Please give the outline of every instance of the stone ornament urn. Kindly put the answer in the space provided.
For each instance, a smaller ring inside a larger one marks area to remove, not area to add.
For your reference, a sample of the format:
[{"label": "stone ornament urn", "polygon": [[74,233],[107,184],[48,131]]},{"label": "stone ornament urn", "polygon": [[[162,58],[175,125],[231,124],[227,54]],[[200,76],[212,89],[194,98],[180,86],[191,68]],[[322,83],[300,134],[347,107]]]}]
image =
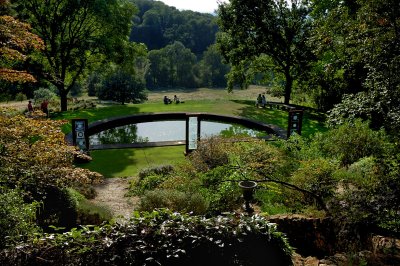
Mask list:
[{"label": "stone ornament urn", "polygon": [[246,212],[251,213],[255,210],[251,207],[250,202],[253,198],[254,190],[257,186],[257,183],[254,181],[246,180],[244,181],[240,181],[239,183],[239,187],[242,189],[243,197],[245,201],[245,203],[243,207]]}]

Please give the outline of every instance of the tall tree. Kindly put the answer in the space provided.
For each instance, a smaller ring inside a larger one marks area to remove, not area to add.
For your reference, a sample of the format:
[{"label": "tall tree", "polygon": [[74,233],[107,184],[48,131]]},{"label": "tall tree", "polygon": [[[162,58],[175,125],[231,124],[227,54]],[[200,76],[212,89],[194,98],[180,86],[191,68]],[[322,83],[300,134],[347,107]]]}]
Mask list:
[{"label": "tall tree", "polygon": [[[219,36],[217,42],[222,53],[226,60],[232,65],[233,69],[238,75],[233,75],[234,78],[238,78],[242,86],[245,84],[247,68],[257,67],[261,73],[271,70],[282,74],[285,78],[284,94],[285,98],[285,103],[289,103],[292,91],[293,82],[306,72],[309,63],[313,58],[311,51],[307,44],[311,28],[311,23],[309,15],[309,9],[301,0],[249,0],[245,1],[239,0],[231,0],[230,2],[221,4],[218,11],[221,34]],[[273,64],[260,64],[257,58],[267,55],[272,60],[262,60],[265,62],[270,62]],[[232,89],[232,83],[229,83],[229,89]],[[258,65],[251,64],[257,60]]]},{"label": "tall tree", "polygon": [[147,86],[150,88],[167,87],[168,85],[168,71],[167,60],[164,54],[163,50],[153,50],[148,53],[148,58],[150,62],[150,68],[146,78],[147,78]]},{"label": "tall tree", "polygon": [[[334,32],[336,38],[346,39],[347,43],[351,44],[341,48],[349,55],[347,60],[342,62],[345,71],[350,72],[359,64],[365,74],[360,77],[360,90],[356,92],[347,90],[347,95],[343,96],[343,101],[334,108],[330,116],[330,122],[335,123],[339,123],[343,122],[343,118],[354,118],[359,117],[372,121],[371,126],[377,128],[384,127],[393,134],[399,136],[400,124],[400,39],[400,2],[393,0],[359,0],[357,8],[348,10],[346,6],[340,5],[330,13],[337,12],[353,12],[353,16],[348,17],[346,21],[343,21],[342,28],[346,27],[347,31],[352,30],[350,35],[344,36],[339,32]],[[324,47],[326,52],[330,52],[329,48]]]},{"label": "tall tree", "polygon": [[204,52],[202,60],[198,64],[199,77],[201,81],[201,85],[211,87],[225,87],[227,84],[226,75],[229,71],[229,65],[223,63],[223,57],[217,49],[216,45],[212,45]]},{"label": "tall tree", "polygon": [[147,99],[147,96],[144,92],[145,85],[143,81],[121,68],[117,68],[111,71],[111,72],[103,81],[102,87],[97,91],[98,98],[102,100],[113,100],[119,102],[123,104],[131,102],[137,103]]},{"label": "tall tree", "polygon": [[362,57],[357,56],[359,47],[360,28],[356,22],[359,6],[355,0],[342,1],[338,0],[316,0],[312,1],[313,33],[309,41],[313,44],[314,50],[318,60],[313,63],[312,75],[308,82],[306,91],[313,99],[319,109],[326,111],[330,109],[341,100],[342,96],[347,93],[356,93],[363,90],[363,80],[365,80],[367,72]]},{"label": "tall tree", "polygon": [[167,46],[159,50],[154,50],[149,52],[150,68],[147,81],[150,87],[182,87],[191,88],[196,87],[196,82],[193,70],[196,62],[196,56],[180,42],[175,42],[175,43]]},{"label": "tall tree", "polygon": [[184,87],[196,87],[193,70],[194,66],[196,62],[196,58],[189,48],[186,48],[182,43],[178,42],[174,42],[174,43],[165,47],[166,54],[169,62],[170,68],[171,79],[170,80],[170,84],[173,88],[175,86]]},{"label": "tall tree", "polygon": [[19,13],[30,22],[35,32],[43,39],[45,46],[43,56],[38,57],[41,68],[38,72],[47,80],[56,86],[60,94],[62,111],[67,110],[67,95],[76,82],[91,65],[94,61],[105,60],[112,60],[117,62],[133,54],[135,50],[128,40],[131,27],[131,23],[135,10],[134,6],[125,0],[87,0],[83,1],[77,0],[17,0]]}]

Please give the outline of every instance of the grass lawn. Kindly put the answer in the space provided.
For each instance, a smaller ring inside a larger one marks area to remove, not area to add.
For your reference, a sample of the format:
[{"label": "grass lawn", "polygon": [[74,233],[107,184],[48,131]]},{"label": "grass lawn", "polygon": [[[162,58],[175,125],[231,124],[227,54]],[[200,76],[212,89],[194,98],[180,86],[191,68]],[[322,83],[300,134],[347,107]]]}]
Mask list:
[{"label": "grass lawn", "polygon": [[185,150],[185,146],[170,146],[166,147],[141,148],[129,149],[120,149],[100,150],[92,151],[91,154],[93,161],[86,164],[79,165],[79,167],[86,168],[100,173],[107,177],[125,177],[136,176],[140,170],[148,167],[167,164],[173,164],[185,160],[184,152]]},{"label": "grass lawn", "polygon": [[[103,104],[96,108],[90,109],[71,111],[57,114],[55,119],[61,119],[70,120],[74,118],[87,118],[89,123],[103,119],[113,117],[124,116],[141,113],[176,112],[203,112],[239,116],[270,124],[276,125],[284,129],[287,129],[288,112],[274,109],[266,109],[256,108],[254,105],[255,96],[262,92],[263,88],[254,87],[248,90],[239,91],[232,93],[228,93],[224,90],[201,89],[192,91],[162,91],[149,94],[149,101],[141,104],[127,104],[123,105],[115,104],[107,105]],[[142,169],[151,166],[163,164],[171,164],[175,161],[184,160],[184,146],[170,147],[164,147],[137,149],[122,149],[114,150],[92,151],[93,162],[82,166],[88,169],[102,173],[105,177],[111,177],[134,176]],[[310,111],[305,111],[303,121],[302,136],[310,136],[317,132],[327,131],[324,125],[324,115],[322,114]],[[163,104],[162,99],[163,95],[173,96],[175,93],[185,102],[180,104],[173,104],[167,105]],[[62,128],[65,133],[70,132],[72,126],[69,123]],[[268,100],[279,101],[279,99],[270,99]]]},{"label": "grass lawn", "polygon": [[[255,108],[253,100],[189,100],[182,104],[176,104],[166,105],[161,103],[147,102],[139,104],[111,105],[97,108],[66,112],[57,114],[56,119],[63,119],[70,120],[74,118],[87,118],[89,123],[103,119],[113,117],[124,116],[133,114],[144,113],[173,112],[203,112],[238,116],[248,118],[270,124],[274,124],[286,130],[287,126],[288,112],[275,109],[267,109]],[[309,136],[319,131],[325,131],[326,129],[323,123],[324,118],[322,114],[306,111],[303,120],[303,136]],[[67,124],[62,130],[66,133],[71,130],[71,125]]]}]

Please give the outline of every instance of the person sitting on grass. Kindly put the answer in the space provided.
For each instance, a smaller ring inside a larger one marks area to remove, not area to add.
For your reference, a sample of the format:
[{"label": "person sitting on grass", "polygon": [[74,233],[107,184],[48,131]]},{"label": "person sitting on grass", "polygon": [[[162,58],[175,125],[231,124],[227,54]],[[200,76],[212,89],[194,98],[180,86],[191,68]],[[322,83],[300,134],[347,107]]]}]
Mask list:
[{"label": "person sitting on grass", "polygon": [[172,100],[166,96],[164,96],[164,104],[171,104],[172,102]]},{"label": "person sitting on grass", "polygon": [[263,94],[262,97],[262,103],[261,103],[263,108],[265,108],[267,104],[267,102],[265,94]]},{"label": "person sitting on grass", "polygon": [[256,100],[256,107],[262,106],[262,98],[261,94],[259,94]]},{"label": "person sitting on grass", "polygon": [[174,95],[174,101],[176,104],[180,103],[180,101],[178,97],[176,96],[178,95]]}]

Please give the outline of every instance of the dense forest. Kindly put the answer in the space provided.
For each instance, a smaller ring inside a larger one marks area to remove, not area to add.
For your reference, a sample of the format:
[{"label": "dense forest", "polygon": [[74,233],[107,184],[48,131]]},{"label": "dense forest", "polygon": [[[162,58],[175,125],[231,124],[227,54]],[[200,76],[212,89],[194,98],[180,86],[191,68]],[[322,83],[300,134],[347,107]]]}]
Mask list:
[{"label": "dense forest", "polygon": [[145,44],[149,50],[148,57],[149,69],[146,75],[147,87],[151,89],[162,88],[171,88],[180,87],[184,88],[205,87],[226,87],[226,75],[230,68],[224,63],[221,56],[214,46],[218,29],[215,16],[191,11],[178,11],[175,7],[170,7],[159,1],[139,0],[133,1],[139,10],[138,14],[134,17],[134,23],[129,40]]},{"label": "dense forest", "polygon": [[160,1],[138,0],[133,0],[133,3],[137,6],[139,10],[134,19],[134,24],[130,36],[130,40],[132,41],[146,44],[149,50],[158,50],[177,41],[182,43],[185,47],[190,49],[198,58],[206,51],[209,46],[215,43],[216,35],[218,28],[216,21],[216,17],[210,14],[206,14],[190,11],[180,11],[173,7],[168,6]]}]

